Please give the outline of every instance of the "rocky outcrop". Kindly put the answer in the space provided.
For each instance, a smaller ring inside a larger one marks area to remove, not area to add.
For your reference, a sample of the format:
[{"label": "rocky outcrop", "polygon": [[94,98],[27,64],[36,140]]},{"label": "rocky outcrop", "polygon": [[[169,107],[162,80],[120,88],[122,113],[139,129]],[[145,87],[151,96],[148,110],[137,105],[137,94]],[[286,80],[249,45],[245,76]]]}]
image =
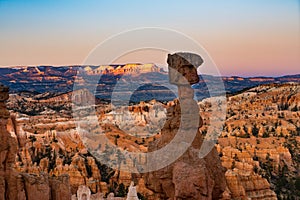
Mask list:
[{"label": "rocky outcrop", "polygon": [[270,189],[270,185],[267,180],[256,174],[252,172],[239,170],[237,169],[233,169],[235,170],[228,170],[225,175],[228,188],[229,188],[231,194],[230,194],[232,199],[246,199],[250,198],[254,200],[264,199],[275,200],[277,199],[275,192]]},{"label": "rocky outcrop", "polygon": [[[136,185],[139,193],[151,199],[167,198],[169,194],[183,198],[199,198],[195,191],[199,191],[208,198],[210,194],[218,190],[225,190],[222,195],[222,199],[275,199],[274,190],[280,198],[296,197],[300,195],[295,189],[295,181],[298,177],[299,161],[299,131],[300,124],[299,111],[300,89],[299,84],[292,83],[283,85],[267,85],[256,87],[228,98],[228,115],[222,136],[218,140],[217,148],[222,164],[227,170],[225,175],[227,186],[214,182],[219,182],[218,176],[223,178],[219,164],[218,154],[214,150],[205,158],[199,161],[197,152],[202,142],[202,135],[197,133],[195,140],[185,154],[173,164],[159,171],[148,174],[143,181],[139,176]],[[78,135],[75,130],[75,125],[70,117],[71,109],[71,93],[49,98],[23,97],[16,95],[10,95],[9,108],[11,112],[10,118],[4,103],[0,103],[1,110],[0,149],[1,156],[0,199],[26,199],[27,195],[34,195],[25,188],[31,188],[34,192],[40,188],[46,191],[42,193],[36,192],[41,198],[64,199],[69,199],[68,193],[75,194],[79,186],[84,184],[94,193],[91,198],[99,199],[108,193],[113,182],[122,183],[127,187],[132,179],[131,174],[117,171],[114,175],[105,177],[99,173],[105,172],[83,146]],[[117,108],[115,114],[109,105],[100,104],[96,107],[100,123],[110,141],[119,147],[131,151],[140,150],[146,153],[149,141],[153,141],[149,147],[149,151],[154,151],[167,145],[175,136],[181,123],[182,114],[187,116],[183,119],[190,119],[188,113],[182,112],[181,107],[185,107],[184,111],[197,113],[197,107],[191,99],[195,93],[188,85],[178,85],[180,99],[164,105],[154,101],[133,105],[128,108]],[[206,99],[199,103],[203,125],[199,131],[205,134],[205,127],[209,125],[209,111],[211,107]],[[154,133],[154,137],[146,138],[134,138],[135,133],[130,129],[138,124],[139,128],[137,133]],[[87,97],[83,90],[78,90],[78,102]],[[128,113],[132,114],[132,123],[125,125],[126,119]],[[156,133],[159,129],[152,129],[164,123],[162,135]],[[167,120],[159,121],[165,114],[164,108],[168,108]],[[180,71],[187,73],[194,70],[188,68]],[[185,120],[186,125],[193,124],[193,120]],[[123,113],[127,109],[127,113],[121,117],[118,112]],[[94,131],[92,126],[87,130]],[[1,98],[7,98],[1,93]],[[64,178],[66,173],[70,178]],[[126,133],[119,129],[126,129]],[[191,186],[190,182],[196,183]]]},{"label": "rocky outcrop", "polygon": [[28,200],[35,199],[50,199],[51,197],[51,191],[49,183],[49,178],[47,174],[40,174],[39,176],[35,175],[26,174],[22,174],[21,177],[23,177],[25,188],[26,193],[26,197]]},{"label": "rocky outcrop", "polygon": [[77,193],[73,195],[71,200],[124,200],[127,198],[119,197],[115,197],[113,193],[108,194],[106,199],[104,196],[104,194],[99,192],[95,194],[92,194],[89,188],[90,187],[84,186],[86,185],[82,185],[78,187]]},{"label": "rocky outcrop", "polygon": [[[9,98],[8,93],[9,89],[1,84],[0,87],[0,189],[1,193],[0,200],[11,199],[17,199],[18,195],[24,197],[25,193],[18,194],[18,185],[23,186],[22,184],[17,184],[17,175],[13,168],[15,161],[15,157],[17,150],[17,144],[15,138],[13,138],[7,130],[7,123],[10,115],[6,107],[5,102]],[[22,190],[24,189],[19,188]]]},{"label": "rocky outcrop", "polygon": [[165,120],[165,105],[159,102],[153,100],[147,103],[141,102],[138,104],[126,107],[126,106],[115,108],[114,107],[107,111],[107,113],[103,114],[100,119],[102,124],[110,124],[117,125],[118,128],[131,135],[139,137],[149,137],[160,132],[164,124]]},{"label": "rocky outcrop", "polygon": [[67,174],[56,177],[50,177],[49,181],[49,185],[51,189],[51,199],[60,200],[71,199],[71,194],[70,179],[68,175]]},{"label": "rocky outcrop", "polygon": [[18,146],[16,135],[12,136],[10,132],[7,131],[7,126],[10,115],[6,107],[5,102],[9,97],[8,94],[8,88],[0,84],[0,200],[37,200],[42,199],[49,200],[51,199],[56,200],[69,199],[71,198],[69,186],[69,177],[64,176],[55,178],[51,177],[51,179],[48,174],[42,173],[36,175],[24,173],[20,173],[15,170],[16,154],[17,154]]},{"label": "rocky outcrop", "polygon": [[[228,111],[227,118],[222,135],[218,140],[217,148],[221,157],[222,165],[227,168],[226,177],[229,192],[233,199],[243,198],[260,199],[293,199],[299,196],[299,190],[295,186],[295,180],[299,175],[296,169],[299,169],[299,136],[300,124],[299,111],[298,107],[300,98],[300,84],[291,83],[282,85],[272,84],[259,86],[248,90],[228,98]],[[202,113],[206,113],[205,103],[201,101],[200,105]],[[205,127],[200,128],[204,131]],[[245,191],[240,194],[239,191]]]},{"label": "rocky outcrop", "polygon": [[[201,146],[203,139],[199,132],[197,134],[192,146],[174,163],[160,170],[150,173],[145,176],[145,180],[146,186],[157,194],[156,199],[217,199],[221,196],[226,186],[224,174],[225,171],[220,162],[217,151],[214,149],[203,159],[198,158],[199,147]],[[168,118],[166,124],[169,124],[173,127],[163,128],[161,138],[157,140],[149,145],[149,151],[154,151],[169,143],[176,133],[176,123],[179,127],[180,115],[178,115],[179,110],[179,104],[176,104],[168,110],[168,114],[177,112],[177,117]]]},{"label": "rocky outcrop", "polygon": [[[224,173],[225,171],[220,162],[216,149],[214,149],[203,159],[199,158],[199,150],[203,141],[203,138],[198,129],[202,124],[201,118],[199,118],[199,110],[196,102],[193,100],[194,92],[189,85],[198,81],[196,71],[194,67],[202,63],[202,59],[195,55],[191,56],[184,53],[169,55],[168,59],[170,75],[170,82],[174,84],[178,85],[179,95],[179,100],[167,109],[167,117],[166,122],[161,132],[161,138],[149,144],[149,151],[154,151],[159,149],[170,143],[177,133],[182,130],[187,131],[195,130],[197,133],[192,143],[179,159],[170,165],[156,171],[145,174],[145,182],[147,187],[155,192],[155,199],[212,199],[216,199],[221,198],[223,192],[226,186]],[[179,142],[177,145],[181,145]]]},{"label": "rocky outcrop", "polygon": [[[69,189],[63,191],[67,191],[71,194],[75,194],[77,190],[80,185],[87,185],[91,189],[93,193],[101,192],[106,193],[107,191],[107,187],[106,183],[101,181],[101,176],[99,168],[94,158],[88,155],[84,149],[80,149],[80,144],[74,147],[74,150],[70,152],[67,150],[59,147],[58,141],[51,144],[46,144],[45,146],[39,147],[43,141],[37,136],[36,141],[33,142],[33,149],[31,141],[27,143],[27,147],[23,148],[18,154],[22,156],[22,160],[17,163],[16,169],[21,172],[28,173],[36,174],[45,173],[49,174],[49,176],[54,177],[58,180],[52,180],[54,187],[59,184],[59,181],[63,183],[68,182]],[[69,137],[68,141],[63,138],[57,137],[58,140],[62,140],[66,143],[64,143],[66,148],[72,148],[72,143],[67,143],[71,141]],[[53,138],[48,140],[53,141]],[[55,193],[60,192],[55,190]]]},{"label": "rocky outcrop", "polygon": [[135,187],[133,182],[132,181],[129,187],[127,196],[126,200],[139,200],[138,197],[136,189],[136,185]]},{"label": "rocky outcrop", "polygon": [[78,188],[77,195],[77,199],[80,200],[90,200],[91,196],[91,192],[89,188],[86,186],[82,185]]}]

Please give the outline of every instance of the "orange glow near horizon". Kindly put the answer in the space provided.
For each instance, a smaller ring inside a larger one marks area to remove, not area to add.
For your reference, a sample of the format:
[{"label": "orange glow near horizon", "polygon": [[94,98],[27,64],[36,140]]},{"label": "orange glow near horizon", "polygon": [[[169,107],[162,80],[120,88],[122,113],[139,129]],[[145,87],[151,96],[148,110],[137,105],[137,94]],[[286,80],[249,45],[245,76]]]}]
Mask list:
[{"label": "orange glow near horizon", "polygon": [[[236,0],[228,1],[217,0],[213,2],[203,1],[192,1],[188,4],[181,1],[172,1],[172,12],[170,12],[170,3],[160,1],[155,4],[137,2],[129,4],[119,1],[115,4],[110,2],[90,2],[84,3],[74,2],[70,4],[65,1],[55,3],[47,0],[35,3],[28,3],[18,0],[0,1],[0,66],[4,67],[11,66],[27,66],[46,65],[59,66],[78,65],[82,64],[93,48],[111,36],[120,32],[140,27],[159,27],[172,29],[187,35],[204,47],[223,75],[239,75],[243,76],[260,75],[280,75],[300,73],[300,10],[299,2],[295,0],[287,1],[275,0],[271,3],[257,0],[249,1],[240,1]],[[166,66],[166,56],[163,52],[146,50],[121,56],[115,63],[130,63],[134,62],[149,63],[154,63],[160,66]],[[124,6],[128,6],[137,12],[127,12]],[[109,63],[89,63],[99,65]],[[181,15],[188,11],[189,15]],[[120,12],[113,12],[119,8]],[[83,13],[80,17],[77,13]]]}]

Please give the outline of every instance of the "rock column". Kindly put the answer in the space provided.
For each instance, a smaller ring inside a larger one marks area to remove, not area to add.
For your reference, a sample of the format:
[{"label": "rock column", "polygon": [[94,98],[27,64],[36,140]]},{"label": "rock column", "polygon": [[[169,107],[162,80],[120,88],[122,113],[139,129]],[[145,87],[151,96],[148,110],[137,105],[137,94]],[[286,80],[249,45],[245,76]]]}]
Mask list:
[{"label": "rock column", "polygon": [[[169,71],[169,79],[170,83],[176,85],[178,88],[178,92],[179,102],[176,102],[180,105],[175,106],[175,110],[180,114],[176,117],[176,113],[171,113],[168,120],[172,122],[178,122],[179,119],[181,123],[176,123],[176,126],[171,128],[180,129],[187,132],[191,131],[196,132],[198,136],[199,134],[198,128],[202,126],[202,120],[199,114],[199,109],[197,103],[194,99],[194,91],[190,86],[199,82],[199,78],[197,72],[197,68],[203,63],[203,59],[198,55],[190,53],[181,53],[169,54],[167,60]],[[193,143],[193,147],[199,147],[200,144],[199,137],[196,136],[195,139],[199,139]],[[177,117],[180,116],[180,118]]]},{"label": "rock column", "polygon": [[[145,182],[147,187],[157,195],[153,198],[160,199],[168,199],[172,200],[187,199],[201,200],[218,199],[225,189],[225,182],[224,169],[221,164],[217,151],[214,149],[204,158],[198,158],[199,150],[203,141],[203,137],[200,133],[198,128],[202,126],[202,121],[199,112],[198,104],[194,99],[194,91],[191,87],[191,85],[199,82],[199,78],[197,74],[197,67],[201,65],[203,61],[199,55],[188,53],[176,53],[168,56],[169,74],[169,80],[171,84],[175,84],[178,88],[178,96],[180,97],[170,104],[167,110],[167,120],[161,132],[161,138],[149,144],[149,151],[155,151],[167,145],[179,132],[184,133],[181,142],[192,141],[192,143],[181,157],[168,166],[156,171],[145,174]],[[180,144],[179,141],[178,148]]]},{"label": "rock column", "polygon": [[10,114],[6,107],[6,104],[5,104],[9,97],[9,88],[4,86],[0,84],[0,200],[9,199],[17,199],[17,192],[16,194],[17,186],[17,182],[15,174],[13,168],[15,161],[15,157],[17,149],[17,145],[15,139],[11,137],[10,133],[7,130],[7,124]]},{"label": "rock column", "polygon": [[49,178],[48,174],[30,175],[32,174],[21,173],[17,172],[14,167],[18,147],[16,138],[12,137],[10,133],[7,130],[7,124],[10,117],[10,114],[6,107],[5,103],[9,97],[9,88],[2,85],[0,85],[0,200],[28,200],[43,199],[47,200],[51,199],[56,200],[66,199],[67,200],[71,198],[69,187],[69,177],[67,177],[62,180],[60,178],[52,177],[52,197],[51,194],[51,189],[49,185]]}]

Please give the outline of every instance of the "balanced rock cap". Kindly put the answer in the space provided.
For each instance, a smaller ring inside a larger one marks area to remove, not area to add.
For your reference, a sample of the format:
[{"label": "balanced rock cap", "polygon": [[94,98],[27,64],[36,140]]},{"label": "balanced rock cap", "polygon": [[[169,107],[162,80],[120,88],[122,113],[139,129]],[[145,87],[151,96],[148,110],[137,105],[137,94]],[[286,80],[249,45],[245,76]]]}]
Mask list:
[{"label": "balanced rock cap", "polygon": [[169,81],[171,84],[178,85],[190,85],[195,84],[199,82],[199,77],[197,73],[197,68],[203,63],[203,59],[198,55],[193,53],[183,52],[177,52],[179,53],[172,54],[168,54],[167,63],[168,63],[169,75]]},{"label": "balanced rock cap", "polygon": [[203,60],[200,55],[194,54],[195,53],[183,52],[177,52],[179,53],[169,54],[168,53],[168,57],[167,62],[169,66],[175,69],[177,69],[181,67],[182,66],[188,65],[192,65],[197,69],[203,62]]}]

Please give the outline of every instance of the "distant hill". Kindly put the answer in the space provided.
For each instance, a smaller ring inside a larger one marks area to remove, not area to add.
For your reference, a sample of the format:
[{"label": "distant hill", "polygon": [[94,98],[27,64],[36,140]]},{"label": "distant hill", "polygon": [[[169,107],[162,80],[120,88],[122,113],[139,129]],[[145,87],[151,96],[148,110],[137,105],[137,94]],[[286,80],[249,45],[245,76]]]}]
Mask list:
[{"label": "distant hill", "polygon": [[[125,65],[112,65],[90,66],[64,66],[60,67],[44,66],[23,66],[8,68],[0,68],[0,83],[9,86],[11,93],[29,92],[34,93],[47,93],[60,94],[69,92],[73,90],[73,86],[75,81],[83,88],[89,85],[90,79],[96,78],[101,75],[97,89],[96,96],[101,99],[105,100],[109,100],[117,82],[123,85],[124,90],[118,91],[121,95],[131,90],[130,85],[138,82],[145,84],[136,90],[130,100],[134,102],[145,101],[155,99],[162,101],[168,101],[177,97],[168,88],[164,87],[168,81],[168,73],[164,71],[160,68],[153,64],[127,64]],[[232,94],[243,90],[249,88],[264,84],[275,83],[300,82],[300,74],[277,77],[249,77],[247,78],[235,76],[229,77],[217,77],[209,75],[200,75],[200,82],[192,87],[196,90],[196,95],[199,100],[210,96],[218,95],[220,90],[218,85],[220,78],[223,80],[226,92]],[[214,94],[209,94],[207,87],[206,82],[210,82],[213,87],[212,90],[217,92]],[[84,75],[85,79],[75,79],[80,67],[82,69],[80,73]]]}]

